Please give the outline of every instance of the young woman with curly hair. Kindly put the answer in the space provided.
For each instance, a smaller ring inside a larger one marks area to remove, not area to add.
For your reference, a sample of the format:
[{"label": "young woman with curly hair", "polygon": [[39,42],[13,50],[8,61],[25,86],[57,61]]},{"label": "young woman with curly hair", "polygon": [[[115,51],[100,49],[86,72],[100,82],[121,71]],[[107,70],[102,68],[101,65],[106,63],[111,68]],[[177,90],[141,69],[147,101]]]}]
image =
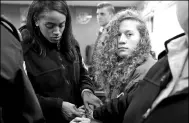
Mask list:
[{"label": "young woman with curly hair", "polygon": [[129,9],[118,12],[115,16],[109,23],[107,27],[107,33],[101,39],[97,45],[96,50],[93,57],[94,67],[93,65],[94,71],[94,77],[96,82],[99,87],[105,89],[107,96],[107,100],[115,98],[131,90],[137,84],[139,80],[143,79],[146,73],[149,69],[156,61],[150,53],[151,49],[150,38],[148,30],[145,22],[137,11],[132,9]]}]

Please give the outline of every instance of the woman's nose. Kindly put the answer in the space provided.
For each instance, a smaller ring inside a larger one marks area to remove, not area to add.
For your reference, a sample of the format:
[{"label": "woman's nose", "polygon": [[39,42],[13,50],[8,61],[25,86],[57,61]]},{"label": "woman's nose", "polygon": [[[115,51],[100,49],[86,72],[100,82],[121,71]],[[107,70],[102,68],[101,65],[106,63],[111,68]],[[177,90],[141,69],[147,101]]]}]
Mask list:
[{"label": "woman's nose", "polygon": [[119,37],[118,44],[122,45],[120,44],[126,44],[126,36],[123,34],[121,34],[120,39]]},{"label": "woman's nose", "polygon": [[54,36],[55,35],[59,35],[60,34],[60,30],[57,26],[53,31]]}]

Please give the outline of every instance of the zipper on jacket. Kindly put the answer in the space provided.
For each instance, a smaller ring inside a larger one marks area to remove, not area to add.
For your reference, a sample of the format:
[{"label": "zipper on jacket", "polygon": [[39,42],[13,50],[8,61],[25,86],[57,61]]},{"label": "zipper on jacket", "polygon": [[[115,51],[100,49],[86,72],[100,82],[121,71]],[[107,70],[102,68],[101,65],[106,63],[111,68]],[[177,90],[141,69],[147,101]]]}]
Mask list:
[{"label": "zipper on jacket", "polygon": [[58,57],[61,63],[61,66],[64,70],[65,68],[65,67],[62,62],[63,62],[62,58],[59,51],[58,53],[57,51]]},{"label": "zipper on jacket", "polygon": [[62,63],[61,66],[64,70],[65,68],[63,64]]},{"label": "zipper on jacket", "polygon": [[67,80],[66,81],[66,82],[69,86],[70,82]]}]

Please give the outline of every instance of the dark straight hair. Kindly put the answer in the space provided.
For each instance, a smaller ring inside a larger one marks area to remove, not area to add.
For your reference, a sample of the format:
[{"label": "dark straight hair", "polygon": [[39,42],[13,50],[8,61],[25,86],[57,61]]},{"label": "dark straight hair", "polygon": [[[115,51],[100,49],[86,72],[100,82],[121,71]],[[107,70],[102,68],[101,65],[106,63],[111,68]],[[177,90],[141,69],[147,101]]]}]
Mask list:
[{"label": "dark straight hair", "polygon": [[26,26],[32,38],[33,36],[34,40],[32,40],[32,43],[35,44],[35,45],[39,51],[39,54],[44,56],[45,54],[46,56],[46,49],[43,45],[39,38],[39,31],[36,26],[35,24],[41,13],[48,11],[54,10],[63,14],[66,16],[66,20],[64,32],[63,32],[61,40],[59,46],[60,44],[60,52],[66,56],[66,57],[69,61],[73,61],[75,59],[75,55],[73,51],[74,50],[74,46],[78,44],[73,35],[71,21],[71,16],[69,8],[66,2],[67,1],[59,0],[54,0],[50,1],[46,0],[34,0],[30,6],[29,7],[28,13],[27,16]]}]

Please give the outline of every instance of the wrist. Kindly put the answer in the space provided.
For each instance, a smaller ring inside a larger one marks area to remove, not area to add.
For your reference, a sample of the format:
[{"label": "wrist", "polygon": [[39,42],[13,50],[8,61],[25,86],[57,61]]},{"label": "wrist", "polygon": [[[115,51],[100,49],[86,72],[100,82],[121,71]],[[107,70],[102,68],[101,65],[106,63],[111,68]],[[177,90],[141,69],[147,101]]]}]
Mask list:
[{"label": "wrist", "polygon": [[92,91],[88,89],[84,89],[81,93],[82,98],[85,91],[86,92],[92,93]]}]

